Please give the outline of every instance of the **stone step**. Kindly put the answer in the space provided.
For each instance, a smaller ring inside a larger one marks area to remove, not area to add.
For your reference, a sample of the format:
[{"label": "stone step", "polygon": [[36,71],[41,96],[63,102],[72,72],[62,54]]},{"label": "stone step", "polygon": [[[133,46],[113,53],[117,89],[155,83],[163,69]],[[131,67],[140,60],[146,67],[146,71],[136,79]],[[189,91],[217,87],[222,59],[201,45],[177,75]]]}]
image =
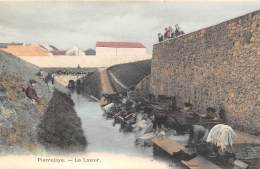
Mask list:
[{"label": "stone step", "polygon": [[182,160],[181,163],[190,169],[220,169],[222,168],[213,163],[201,156],[196,156],[196,157],[188,161],[186,161]]},{"label": "stone step", "polygon": [[234,169],[246,169],[248,166],[249,165],[240,160],[235,160],[234,163]]},{"label": "stone step", "polygon": [[179,152],[185,149],[184,145],[180,144],[179,144],[175,141],[174,140],[167,137],[159,136],[161,137],[157,137],[153,139],[152,140],[153,144],[157,145],[159,147],[171,155],[175,155],[174,154]]}]

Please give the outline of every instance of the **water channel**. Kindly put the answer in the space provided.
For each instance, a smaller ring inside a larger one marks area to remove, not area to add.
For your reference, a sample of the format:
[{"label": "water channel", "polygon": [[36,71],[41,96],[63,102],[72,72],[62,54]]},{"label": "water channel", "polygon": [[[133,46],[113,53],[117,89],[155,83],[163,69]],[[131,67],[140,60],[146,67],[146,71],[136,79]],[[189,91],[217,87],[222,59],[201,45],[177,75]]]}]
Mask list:
[{"label": "water channel", "polygon": [[73,94],[71,96],[75,103],[75,109],[81,119],[83,129],[89,143],[86,152],[88,154],[98,156],[103,161],[106,168],[118,168],[122,167],[131,169],[140,168],[140,169],[144,168],[169,169],[169,168],[178,169],[182,167],[178,165],[180,164],[175,164],[168,160],[154,158],[153,153],[152,147],[143,147],[135,145],[135,137],[134,133],[127,133],[119,131],[119,126],[117,125],[113,127],[113,120],[109,120],[105,119],[102,115],[103,111],[97,102],[93,102],[89,99],[80,95]]}]

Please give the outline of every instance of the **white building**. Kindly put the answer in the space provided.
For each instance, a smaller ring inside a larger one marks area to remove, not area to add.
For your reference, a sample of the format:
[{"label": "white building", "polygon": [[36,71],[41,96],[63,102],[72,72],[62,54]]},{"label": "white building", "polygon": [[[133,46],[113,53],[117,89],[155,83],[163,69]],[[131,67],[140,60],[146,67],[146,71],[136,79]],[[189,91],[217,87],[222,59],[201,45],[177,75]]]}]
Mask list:
[{"label": "white building", "polygon": [[73,56],[84,56],[85,54],[82,50],[76,47],[74,47],[66,51],[66,55]]},{"label": "white building", "polygon": [[141,43],[137,42],[96,42],[96,55],[99,56],[143,56],[147,55],[145,46]]}]

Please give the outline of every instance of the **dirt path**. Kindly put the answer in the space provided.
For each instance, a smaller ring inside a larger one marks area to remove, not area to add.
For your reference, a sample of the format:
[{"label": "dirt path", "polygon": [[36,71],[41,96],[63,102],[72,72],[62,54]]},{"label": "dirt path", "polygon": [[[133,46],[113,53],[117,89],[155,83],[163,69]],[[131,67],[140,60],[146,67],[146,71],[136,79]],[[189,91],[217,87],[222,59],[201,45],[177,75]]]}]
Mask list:
[{"label": "dirt path", "polygon": [[127,90],[129,88],[125,85],[117,78],[116,77],[112,72],[108,70],[109,71],[107,71],[112,79],[119,85],[123,88]]},{"label": "dirt path", "polygon": [[115,93],[109,79],[108,73],[106,69],[102,70],[101,69],[100,73],[101,87],[103,95],[104,94],[111,94]]}]

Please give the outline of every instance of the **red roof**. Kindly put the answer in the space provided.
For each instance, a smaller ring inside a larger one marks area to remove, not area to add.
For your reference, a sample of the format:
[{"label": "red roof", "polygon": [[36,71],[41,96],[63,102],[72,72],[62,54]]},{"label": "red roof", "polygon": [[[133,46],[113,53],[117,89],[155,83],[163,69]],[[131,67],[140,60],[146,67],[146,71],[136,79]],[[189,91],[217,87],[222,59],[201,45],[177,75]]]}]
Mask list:
[{"label": "red roof", "polygon": [[104,47],[119,48],[145,48],[145,47],[142,43],[136,42],[96,42],[96,47]]},{"label": "red roof", "polygon": [[54,55],[65,55],[66,54],[66,50],[57,50],[56,51],[52,51],[50,52]]}]

